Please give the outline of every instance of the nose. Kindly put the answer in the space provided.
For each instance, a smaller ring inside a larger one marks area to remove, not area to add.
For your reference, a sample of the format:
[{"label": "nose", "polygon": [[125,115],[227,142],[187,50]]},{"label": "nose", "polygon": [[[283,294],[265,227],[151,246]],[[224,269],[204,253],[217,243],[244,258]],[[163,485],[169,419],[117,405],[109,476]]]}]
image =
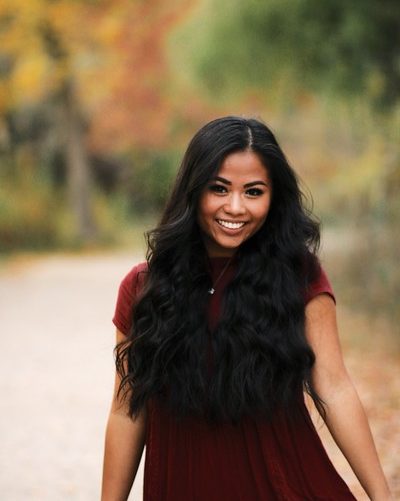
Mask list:
[{"label": "nose", "polygon": [[239,194],[232,193],[229,198],[224,208],[225,212],[233,216],[237,216],[242,215],[244,214],[246,210],[242,199],[241,194],[237,193]]}]

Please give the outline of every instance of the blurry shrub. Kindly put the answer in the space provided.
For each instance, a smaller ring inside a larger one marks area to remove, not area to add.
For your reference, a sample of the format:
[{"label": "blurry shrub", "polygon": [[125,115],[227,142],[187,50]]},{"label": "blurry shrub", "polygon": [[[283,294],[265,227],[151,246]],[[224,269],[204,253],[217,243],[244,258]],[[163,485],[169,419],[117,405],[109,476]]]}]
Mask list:
[{"label": "blurry shrub", "polygon": [[397,230],[398,226],[394,227],[371,222],[369,225],[358,225],[356,230],[357,234],[357,245],[346,250],[339,264],[338,272],[340,276],[339,280],[341,287],[342,298],[350,307],[364,311],[372,318],[377,317],[386,317],[392,321],[393,325],[397,325],[397,333],[400,334],[398,323],[400,319],[400,314],[398,301],[400,296],[400,269],[398,261],[399,257],[400,237]]},{"label": "blurry shrub", "polygon": [[[64,190],[52,188],[44,182],[29,181],[22,184],[8,183],[2,183],[0,187],[0,253],[7,253],[24,250],[43,250],[64,248],[71,249],[81,248],[83,243],[78,239],[74,217],[68,206]],[[93,198],[93,208],[97,229],[96,240],[89,245],[110,245],[115,243],[119,240],[120,230],[126,217],[126,208],[117,195],[109,197],[99,192],[95,192]]]},{"label": "blurry shrub", "polygon": [[58,208],[57,197],[44,187],[32,183],[28,186],[3,183],[0,187],[0,252],[7,252],[18,249],[52,248],[58,244],[57,217]]},{"label": "blurry shrub", "polygon": [[123,190],[127,197],[129,212],[136,214],[158,214],[162,210],[174,179],[179,162],[179,154],[175,151],[168,150],[164,151],[140,151],[132,153],[127,159],[131,166],[126,169]]},{"label": "blurry shrub", "polygon": [[[175,152],[142,151],[131,154],[124,159],[125,166],[117,176],[118,182],[111,187],[109,182],[107,190],[96,180],[92,201],[97,233],[96,238],[90,245],[106,246],[123,243],[143,247],[143,232],[153,226],[164,204],[178,164],[178,156]],[[41,171],[38,166],[30,165],[28,171],[12,177],[4,170],[0,184],[0,252],[6,253],[21,250],[34,250],[64,248],[80,248],[82,244],[76,234],[76,225],[66,197],[65,184],[56,184],[50,175],[38,175]],[[13,173],[19,171],[14,165]]]}]

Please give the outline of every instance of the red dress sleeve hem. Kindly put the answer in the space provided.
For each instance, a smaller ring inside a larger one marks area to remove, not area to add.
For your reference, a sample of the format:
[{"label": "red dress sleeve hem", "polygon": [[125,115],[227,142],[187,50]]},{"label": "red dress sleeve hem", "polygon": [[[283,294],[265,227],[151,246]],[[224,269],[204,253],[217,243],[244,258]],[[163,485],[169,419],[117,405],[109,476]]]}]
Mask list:
[{"label": "red dress sleeve hem", "polygon": [[336,305],[336,298],[331,284],[326,274],[326,273],[322,267],[320,267],[320,273],[316,280],[311,283],[305,293],[305,304],[306,304],[315,297],[320,294],[328,294],[333,300]]},{"label": "red dress sleeve hem", "polygon": [[147,270],[147,263],[145,262],[134,266],[122,280],[119,287],[115,310],[112,320],[113,324],[117,327],[117,329],[125,335],[128,335],[131,327],[133,307],[138,291],[138,286],[142,281],[139,277],[139,275]]}]

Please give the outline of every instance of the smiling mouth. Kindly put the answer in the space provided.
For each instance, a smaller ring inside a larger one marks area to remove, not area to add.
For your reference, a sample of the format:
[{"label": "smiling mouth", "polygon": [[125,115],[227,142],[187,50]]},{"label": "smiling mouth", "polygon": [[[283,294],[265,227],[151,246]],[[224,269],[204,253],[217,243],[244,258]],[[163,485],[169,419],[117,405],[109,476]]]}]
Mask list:
[{"label": "smiling mouth", "polygon": [[238,229],[242,227],[247,223],[243,222],[232,222],[219,219],[216,220],[218,224],[225,228],[232,229]]}]

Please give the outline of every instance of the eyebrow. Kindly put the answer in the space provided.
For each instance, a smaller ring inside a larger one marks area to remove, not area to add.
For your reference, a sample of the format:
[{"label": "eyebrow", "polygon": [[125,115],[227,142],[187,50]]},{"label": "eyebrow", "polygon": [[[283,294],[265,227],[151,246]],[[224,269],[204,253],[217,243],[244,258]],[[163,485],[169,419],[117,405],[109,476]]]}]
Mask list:
[{"label": "eyebrow", "polygon": [[[255,181],[253,181],[244,185],[245,188],[248,188],[256,185],[260,185],[268,186],[268,185],[265,181],[259,180]],[[212,180],[221,182],[228,185],[232,185],[232,183],[228,180],[224,178],[217,176],[213,178],[212,179]]]}]

